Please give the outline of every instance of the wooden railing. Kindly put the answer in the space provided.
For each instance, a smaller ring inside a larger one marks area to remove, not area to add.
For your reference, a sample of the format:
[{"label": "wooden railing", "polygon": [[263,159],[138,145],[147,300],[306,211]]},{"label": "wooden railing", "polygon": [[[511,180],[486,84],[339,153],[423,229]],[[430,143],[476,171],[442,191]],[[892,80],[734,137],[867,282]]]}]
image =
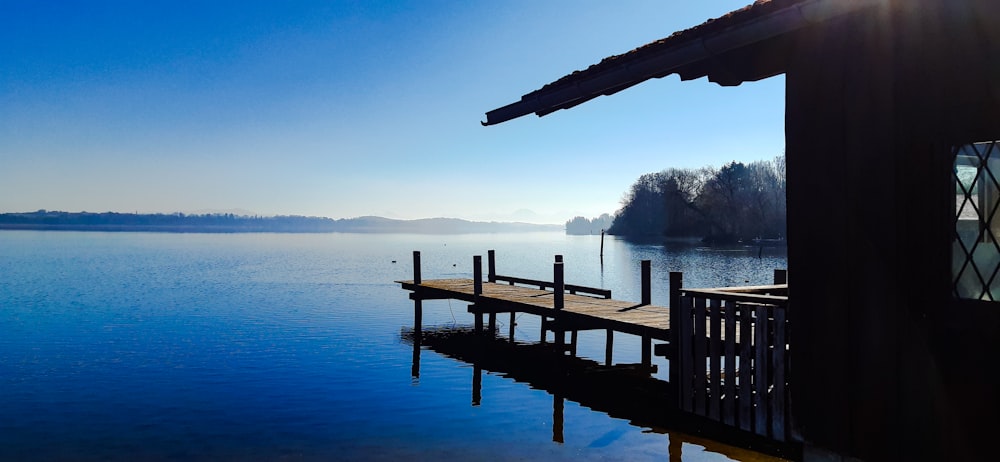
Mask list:
[{"label": "wooden railing", "polygon": [[678,307],[671,320],[672,342],[676,340],[676,364],[671,364],[671,381],[676,381],[679,407],[683,410],[747,431],[779,441],[787,441],[790,434],[788,403],[788,299],[784,271],[776,273],[776,282],[783,283],[768,286],[704,289],[683,289],[680,273],[671,273],[671,307]]},{"label": "wooden railing", "polygon": [[[499,275],[495,275],[493,282],[506,282],[511,285],[518,284],[532,286],[536,286],[543,290],[554,289],[556,285],[554,282]],[[607,289],[602,289],[576,285],[570,284],[564,284],[564,290],[571,294],[579,294],[590,295],[606,299],[611,299],[611,290]]]},{"label": "wooden railing", "polygon": [[[570,284],[561,283],[561,266],[557,266],[554,272],[554,282],[509,276],[505,276],[496,274],[495,263],[495,252],[489,249],[488,254],[487,280],[490,282],[506,282],[512,285],[518,284],[530,286],[536,286],[543,290],[551,290],[555,291],[557,287],[562,286],[562,290],[571,294],[580,294],[607,299],[611,299],[612,295],[610,290]],[[561,256],[556,256],[557,260],[557,265],[561,262]]]}]

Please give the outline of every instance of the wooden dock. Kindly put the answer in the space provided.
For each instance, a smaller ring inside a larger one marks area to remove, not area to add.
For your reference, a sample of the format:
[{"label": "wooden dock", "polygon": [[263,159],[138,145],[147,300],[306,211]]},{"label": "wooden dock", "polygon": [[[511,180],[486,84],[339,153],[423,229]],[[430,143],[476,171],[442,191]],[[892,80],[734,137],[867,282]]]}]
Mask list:
[{"label": "wooden dock", "polygon": [[[496,332],[496,316],[500,313],[509,313],[511,319],[509,336],[513,342],[514,319],[517,313],[533,314],[541,318],[540,342],[545,343],[549,332],[554,333],[554,345],[566,345],[567,352],[576,355],[577,331],[600,329],[607,330],[605,363],[611,365],[615,331],[640,336],[642,343],[642,365],[652,370],[653,339],[670,342],[670,311],[667,307],[651,305],[650,300],[650,266],[648,260],[642,263],[642,303],[612,300],[610,290],[563,283],[563,258],[557,255],[553,263],[553,282],[498,275],[495,270],[495,253],[491,250],[488,254],[488,272],[484,281],[481,257],[476,255],[473,260],[474,274],[473,279],[456,279],[422,280],[420,273],[420,252],[414,252],[414,280],[398,281],[403,289],[412,291],[411,297],[415,302],[415,329],[420,330],[422,311],[421,301],[432,299],[455,299],[470,302],[469,312],[475,314],[476,330],[484,330],[484,315],[489,317],[485,329]],[[669,352],[664,348],[656,353],[667,357]],[[565,333],[570,333],[570,340],[566,342]]]},{"label": "wooden dock", "polygon": [[414,299],[456,299],[474,303],[469,312],[484,314],[510,312],[526,313],[544,317],[555,318],[557,322],[564,324],[565,330],[579,330],[603,328],[656,339],[669,340],[670,318],[669,309],[663,306],[645,305],[624,301],[570,293],[565,294],[562,308],[556,308],[556,297],[554,291],[499,282],[487,282],[482,284],[482,293],[476,296],[474,279],[441,279],[424,281],[418,284],[413,281],[400,281],[403,289],[413,291]]},{"label": "wooden dock", "polygon": [[564,284],[562,256],[555,256],[552,282],[498,275],[495,270],[495,253],[491,250],[488,255],[488,270],[484,278],[481,256],[473,257],[473,278],[422,280],[420,268],[420,252],[414,252],[414,276],[412,280],[398,281],[414,302],[414,336],[420,339],[423,300],[452,299],[470,302],[468,311],[475,316],[475,332],[497,334],[496,319],[501,312],[509,314],[509,340],[514,341],[515,315],[521,312],[541,317],[540,343],[546,343],[551,332],[556,350],[576,356],[577,331],[602,329],[607,331],[605,366],[612,366],[614,332],[639,336],[641,343],[641,362],[633,366],[646,373],[654,372],[653,353],[669,361],[669,384],[680,411],[703,417],[730,427],[783,442],[789,441],[788,410],[787,276],[784,270],[775,270],[775,284],[766,286],[695,289],[683,288],[682,273],[670,272],[670,307],[652,305],[650,294],[650,261],[641,262],[641,299],[639,303],[612,299],[611,290]]}]

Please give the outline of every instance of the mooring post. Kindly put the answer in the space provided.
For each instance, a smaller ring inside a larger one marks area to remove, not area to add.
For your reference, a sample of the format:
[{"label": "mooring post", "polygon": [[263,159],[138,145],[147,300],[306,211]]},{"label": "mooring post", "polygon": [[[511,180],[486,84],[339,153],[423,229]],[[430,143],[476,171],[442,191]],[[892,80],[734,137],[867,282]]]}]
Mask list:
[{"label": "mooring post", "polygon": [[[562,255],[555,255],[555,261],[553,267],[553,272],[554,310],[562,310],[564,306],[564,294],[565,290],[564,277],[563,259]],[[565,352],[562,349],[565,342],[565,331],[559,327],[562,324],[558,318],[554,318],[557,328],[552,330],[555,338],[555,344],[559,347],[561,352]]]},{"label": "mooring post", "polygon": [[774,269],[774,284],[777,285],[783,284],[787,284],[787,270],[781,269]]},{"label": "mooring post", "polygon": [[495,250],[488,250],[488,282],[492,283],[496,282],[495,255]]},{"label": "mooring post", "polygon": [[[419,292],[415,292],[414,303],[414,326],[413,347],[411,371],[411,376],[415,379],[419,379],[420,359],[422,332],[422,301],[419,297]],[[420,251],[413,251],[413,281],[415,285],[421,284],[421,274]]]},{"label": "mooring post", "polygon": [[[414,300],[414,334],[417,339],[421,336],[422,330],[422,301],[418,295]],[[415,285],[421,284],[421,272],[420,251],[413,251],[413,281]]]},{"label": "mooring post", "polygon": [[421,262],[420,251],[413,251],[413,279],[414,284],[421,284]]},{"label": "mooring post", "polygon": [[641,260],[641,289],[642,305],[651,305],[651,260]]},{"label": "mooring post", "polygon": [[605,231],[602,227],[601,233],[600,252],[601,261],[602,260],[603,262],[603,255],[604,243]]},{"label": "mooring post", "polygon": [[474,295],[477,300],[482,293],[482,286],[483,282],[482,277],[482,259],[480,255],[473,256],[474,286]]},{"label": "mooring post", "polygon": [[669,279],[670,292],[669,307],[670,312],[669,323],[669,338],[671,355],[669,358],[669,382],[679,389],[681,379],[680,352],[680,333],[682,322],[681,318],[684,314],[681,302],[681,293],[683,286],[683,276],[682,272],[669,272]]},{"label": "mooring post", "polygon": [[[474,306],[479,300],[479,298],[482,293],[482,259],[480,255],[473,256],[474,292]],[[483,316],[482,311],[476,309],[475,316],[475,329],[477,333],[482,333],[483,329]]]},{"label": "mooring post", "polygon": [[564,272],[562,255],[555,255],[555,262],[553,266],[554,274],[554,307],[557,311],[563,309],[564,305],[564,294],[565,290],[564,277]]}]

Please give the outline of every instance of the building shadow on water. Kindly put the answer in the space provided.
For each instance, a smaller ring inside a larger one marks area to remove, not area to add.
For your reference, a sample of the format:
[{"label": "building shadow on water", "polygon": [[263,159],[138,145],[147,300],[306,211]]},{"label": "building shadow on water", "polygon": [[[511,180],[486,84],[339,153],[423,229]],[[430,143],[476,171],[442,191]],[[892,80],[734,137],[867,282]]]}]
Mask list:
[{"label": "building shadow on water", "polygon": [[488,334],[477,334],[472,326],[448,326],[423,329],[415,332],[412,328],[402,328],[401,341],[413,346],[412,376],[419,379],[421,351],[426,349],[472,365],[472,406],[479,406],[482,400],[482,375],[485,370],[549,393],[553,399],[553,442],[563,443],[564,401],[569,400],[588,408],[628,422],[644,430],[669,435],[669,461],[681,462],[683,443],[690,443],[739,461],[772,460],[771,456],[796,460],[801,458],[801,448],[795,445],[777,443],[746,432],[735,434],[732,429],[706,419],[680,412],[675,404],[676,394],[670,383],[652,377],[649,369],[637,364],[616,364],[608,366],[590,359],[566,355],[550,344],[511,342],[507,339]]}]

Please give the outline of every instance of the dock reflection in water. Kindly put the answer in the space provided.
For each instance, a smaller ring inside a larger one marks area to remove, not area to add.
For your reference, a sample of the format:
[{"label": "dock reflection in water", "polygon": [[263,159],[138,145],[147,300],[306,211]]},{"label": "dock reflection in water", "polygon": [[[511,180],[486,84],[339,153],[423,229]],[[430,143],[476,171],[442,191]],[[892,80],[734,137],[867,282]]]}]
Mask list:
[{"label": "dock reflection in water", "polygon": [[[426,349],[472,365],[472,406],[483,405],[482,375],[484,370],[550,393],[553,402],[552,441],[560,444],[564,442],[564,401],[568,399],[593,410],[624,420],[646,431],[668,435],[669,441],[668,452],[670,462],[682,461],[682,446],[687,442],[738,461],[781,461],[782,457],[796,458],[795,449],[758,438],[751,434],[733,443],[744,447],[739,447],[709,439],[717,434],[716,423],[679,413],[671,399],[675,396],[669,383],[652,377],[640,364],[617,364],[610,366],[589,359],[561,354],[549,344],[515,343],[496,336],[477,334],[472,326],[426,328],[415,331],[409,327],[401,330],[401,340],[413,346],[412,379],[419,380],[421,350]],[[717,433],[731,435],[731,430]]]}]

